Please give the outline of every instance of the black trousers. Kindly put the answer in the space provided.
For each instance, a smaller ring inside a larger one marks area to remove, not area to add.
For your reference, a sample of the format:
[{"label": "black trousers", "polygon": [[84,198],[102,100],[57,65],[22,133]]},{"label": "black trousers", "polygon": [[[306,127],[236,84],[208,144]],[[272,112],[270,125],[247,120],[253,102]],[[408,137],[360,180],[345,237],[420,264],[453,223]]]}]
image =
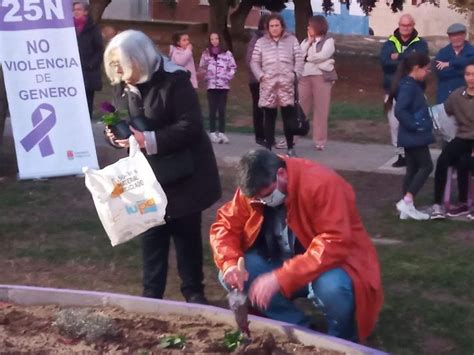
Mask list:
[{"label": "black trousers", "polygon": [[256,141],[262,141],[265,139],[264,130],[264,110],[258,106],[259,98],[259,90],[260,84],[257,82],[253,83],[249,83],[249,86],[252,98],[252,110],[253,120],[254,132]]},{"label": "black trousers", "polygon": [[143,278],[143,294],[145,297],[158,298],[163,298],[167,280],[169,247],[171,236],[175,245],[177,260],[178,272],[181,279],[181,291],[184,297],[187,299],[194,294],[201,294],[204,292],[203,279],[203,256],[201,232],[201,212],[168,221],[167,224],[152,228],[142,234]]},{"label": "black trousers", "polygon": [[92,118],[93,111],[93,107],[95,92],[94,90],[87,90],[86,88],[86,95],[88,107],[90,118]]},{"label": "black trousers", "polygon": [[[449,166],[456,166],[459,162],[461,157],[465,155],[470,155],[474,141],[474,140],[468,140],[456,137],[445,145],[437,161],[435,173],[434,196],[434,202],[437,204],[441,204],[443,199],[447,178],[447,174]],[[466,202],[467,194],[465,196],[461,196],[461,191],[463,188],[463,182],[458,179],[459,202]]]},{"label": "black trousers", "polygon": [[457,175],[459,194],[459,202],[466,203],[468,199],[469,175],[469,173],[474,174],[474,157],[470,154],[466,154],[461,157],[457,165]]},{"label": "black trousers", "polygon": [[216,121],[218,118],[218,132],[225,133],[226,110],[227,98],[229,90],[225,89],[208,89],[207,92],[209,112],[210,126],[210,132],[216,132]]},{"label": "black trousers", "polygon": [[406,173],[403,184],[403,195],[410,193],[415,197],[424,185],[433,169],[433,165],[428,145],[423,147],[404,148],[406,160]]},{"label": "black trousers", "polygon": [[[277,108],[264,108],[264,121],[265,143],[267,148],[271,150],[272,147],[275,142],[275,128],[277,113]],[[293,136],[290,132],[289,123],[295,113],[294,110],[294,106],[280,107],[283,121],[284,133],[287,143],[288,149],[293,148],[294,143],[293,140]]]}]

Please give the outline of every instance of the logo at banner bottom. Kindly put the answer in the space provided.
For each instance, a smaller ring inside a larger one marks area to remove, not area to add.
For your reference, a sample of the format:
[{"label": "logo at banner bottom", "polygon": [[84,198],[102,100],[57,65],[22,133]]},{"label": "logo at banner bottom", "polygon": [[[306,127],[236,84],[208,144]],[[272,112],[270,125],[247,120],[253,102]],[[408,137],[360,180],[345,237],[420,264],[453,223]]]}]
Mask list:
[{"label": "logo at banner bottom", "polygon": [[20,142],[27,152],[31,151],[38,144],[42,158],[55,154],[48,134],[56,124],[56,115],[54,107],[48,103],[43,103],[34,110],[32,114],[32,118],[33,128]]}]

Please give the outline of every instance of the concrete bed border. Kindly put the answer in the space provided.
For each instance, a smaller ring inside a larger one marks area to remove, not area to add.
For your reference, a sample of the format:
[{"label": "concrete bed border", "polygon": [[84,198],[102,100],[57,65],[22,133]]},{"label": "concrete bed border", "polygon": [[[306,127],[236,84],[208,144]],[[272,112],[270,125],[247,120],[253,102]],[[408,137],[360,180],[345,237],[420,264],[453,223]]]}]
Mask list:
[{"label": "concrete bed border", "polygon": [[[168,300],[160,300],[120,294],[90,291],[10,285],[0,285],[0,301],[23,305],[38,305],[55,304],[59,306],[102,307],[106,306],[119,307],[129,312],[145,314],[160,314],[197,315],[204,316],[212,321],[221,322],[235,326],[233,315],[231,311],[217,307],[200,305]],[[304,328],[286,323],[255,316],[249,316],[251,329],[265,329],[279,332],[295,338],[305,344],[317,346],[350,354],[366,354],[381,355],[386,353]]]}]

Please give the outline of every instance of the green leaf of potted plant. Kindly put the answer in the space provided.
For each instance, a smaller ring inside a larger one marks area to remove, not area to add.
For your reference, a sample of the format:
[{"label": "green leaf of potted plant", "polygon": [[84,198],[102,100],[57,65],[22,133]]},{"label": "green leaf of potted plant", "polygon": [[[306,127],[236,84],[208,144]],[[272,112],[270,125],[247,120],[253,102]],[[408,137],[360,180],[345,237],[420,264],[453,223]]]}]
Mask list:
[{"label": "green leaf of potted plant", "polygon": [[124,113],[119,111],[109,102],[103,102],[100,106],[101,111],[103,112],[102,119],[101,118],[102,123],[109,127],[114,135],[115,135],[117,139],[128,139],[132,133],[129,127],[129,123],[121,119]]}]

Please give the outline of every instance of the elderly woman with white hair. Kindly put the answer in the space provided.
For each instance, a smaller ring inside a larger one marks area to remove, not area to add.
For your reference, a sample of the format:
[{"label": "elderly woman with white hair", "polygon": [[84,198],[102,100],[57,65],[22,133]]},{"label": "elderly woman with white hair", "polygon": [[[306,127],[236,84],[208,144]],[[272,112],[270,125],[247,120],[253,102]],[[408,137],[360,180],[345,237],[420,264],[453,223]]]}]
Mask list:
[{"label": "elderly woman with white hair", "polygon": [[[142,132],[130,126],[132,132],[146,156],[167,196],[166,224],[152,228],[142,234],[143,268],[143,296],[162,299],[165,290],[167,275],[170,238],[173,237],[177,259],[178,270],[181,281],[181,291],[187,302],[208,303],[204,295],[203,276],[203,258],[201,228],[201,213],[221,197],[221,189],[216,162],[211,143],[204,129],[201,111],[197,95],[189,79],[189,74],[185,69],[174,64],[166,57],[161,54],[149,37],[140,31],[127,30],[114,37],[107,46],[104,56],[105,70],[115,89],[116,107],[127,109],[131,118],[140,117],[146,128]],[[128,140],[116,138],[108,128],[107,134],[114,144],[121,147],[128,147]]]}]

